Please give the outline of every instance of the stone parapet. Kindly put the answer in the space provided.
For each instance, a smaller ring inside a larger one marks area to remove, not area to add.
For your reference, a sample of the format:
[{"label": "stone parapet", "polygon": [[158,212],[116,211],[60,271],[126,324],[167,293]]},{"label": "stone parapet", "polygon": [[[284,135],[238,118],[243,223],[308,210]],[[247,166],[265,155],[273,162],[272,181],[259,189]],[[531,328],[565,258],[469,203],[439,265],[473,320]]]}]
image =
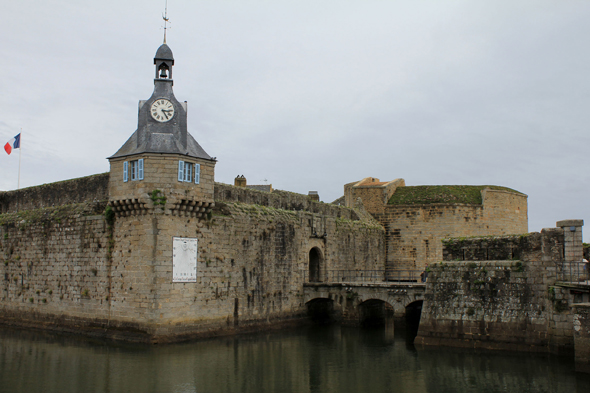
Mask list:
[{"label": "stone parapet", "polygon": [[499,260],[510,260],[533,261],[554,266],[563,260],[564,231],[560,228],[543,229],[540,233],[529,233],[520,235],[490,236],[467,238],[455,238],[443,239],[443,261],[476,261]]},{"label": "stone parapet", "polygon": [[277,209],[293,211],[305,211],[320,214],[327,216],[353,220],[359,220],[358,214],[352,209],[340,206],[315,201],[305,195],[279,190],[273,190],[272,193],[243,188],[215,182],[215,201],[227,203],[235,202],[258,205]]},{"label": "stone parapet", "polygon": [[109,173],[101,174],[30,187],[12,191],[0,192],[0,214],[65,205],[69,204],[107,200],[109,197]]}]

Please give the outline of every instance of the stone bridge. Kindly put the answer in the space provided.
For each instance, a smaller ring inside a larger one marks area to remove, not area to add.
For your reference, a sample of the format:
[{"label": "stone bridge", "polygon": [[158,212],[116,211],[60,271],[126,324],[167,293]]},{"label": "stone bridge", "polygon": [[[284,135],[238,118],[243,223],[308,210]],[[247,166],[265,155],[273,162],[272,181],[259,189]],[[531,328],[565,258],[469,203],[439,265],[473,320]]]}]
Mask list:
[{"label": "stone bridge", "polygon": [[303,288],[304,300],[312,319],[321,322],[325,319],[341,320],[345,324],[355,325],[384,323],[390,316],[397,322],[407,322],[412,325],[418,323],[426,284],[413,282],[409,283],[399,282],[345,282],[331,283],[313,282],[305,283]]}]

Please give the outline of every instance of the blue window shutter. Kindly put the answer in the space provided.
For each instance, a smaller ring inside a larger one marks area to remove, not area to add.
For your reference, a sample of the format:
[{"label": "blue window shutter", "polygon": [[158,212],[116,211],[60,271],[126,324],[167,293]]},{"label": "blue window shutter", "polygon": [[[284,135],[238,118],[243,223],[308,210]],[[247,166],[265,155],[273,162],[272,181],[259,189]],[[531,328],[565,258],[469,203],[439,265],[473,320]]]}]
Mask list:
[{"label": "blue window shutter", "polygon": [[184,161],[179,161],[178,176],[178,181],[182,181],[181,182],[184,180]]},{"label": "blue window shutter", "polygon": [[195,164],[195,182],[196,184],[200,184],[200,164]]},{"label": "blue window shutter", "polygon": [[123,167],[123,178],[124,182],[127,182],[128,180],[128,163],[129,162],[125,161]]},{"label": "blue window shutter", "polygon": [[144,163],[143,159],[139,159],[138,162],[138,180],[143,180],[144,176]]}]

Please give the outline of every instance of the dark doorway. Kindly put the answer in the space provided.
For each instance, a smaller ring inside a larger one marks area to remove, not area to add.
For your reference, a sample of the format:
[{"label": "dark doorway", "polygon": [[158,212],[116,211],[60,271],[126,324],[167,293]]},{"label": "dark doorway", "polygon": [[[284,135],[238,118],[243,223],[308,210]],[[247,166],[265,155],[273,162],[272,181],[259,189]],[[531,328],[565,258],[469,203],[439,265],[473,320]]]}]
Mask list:
[{"label": "dark doorway", "polygon": [[382,327],[393,323],[393,307],[389,304],[381,300],[375,299],[370,299],[360,304],[359,309],[360,325],[363,327]]},{"label": "dark doorway", "polygon": [[320,269],[321,255],[319,250],[315,247],[310,250],[309,255],[309,282],[320,282]]},{"label": "dark doorway", "polygon": [[307,310],[309,318],[316,324],[325,325],[331,324],[338,319],[334,307],[334,301],[330,299],[322,298],[318,298],[312,300],[307,303]]},{"label": "dark doorway", "polygon": [[413,339],[417,334],[419,326],[423,301],[419,300],[420,301],[415,301],[409,304],[405,307],[406,321],[407,336]]}]

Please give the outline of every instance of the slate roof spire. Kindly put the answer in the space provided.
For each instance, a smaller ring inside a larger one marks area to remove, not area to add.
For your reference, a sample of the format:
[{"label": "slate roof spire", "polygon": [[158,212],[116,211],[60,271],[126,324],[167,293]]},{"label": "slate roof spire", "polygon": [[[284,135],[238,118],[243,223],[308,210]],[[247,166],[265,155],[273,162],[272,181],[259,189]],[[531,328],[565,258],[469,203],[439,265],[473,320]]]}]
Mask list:
[{"label": "slate roof spire", "polygon": [[[110,159],[146,153],[166,153],[179,154],[190,157],[199,158],[215,161],[215,159],[209,156],[187,130],[187,106],[186,101],[182,103],[175,98],[173,91],[172,69],[174,62],[173,52],[165,42],[158,49],[154,58],[155,72],[154,91],[150,99],[139,101],[138,128],[127,141]],[[154,118],[151,113],[153,105],[158,105],[158,102],[169,102],[173,107],[173,116],[165,121]]]}]

